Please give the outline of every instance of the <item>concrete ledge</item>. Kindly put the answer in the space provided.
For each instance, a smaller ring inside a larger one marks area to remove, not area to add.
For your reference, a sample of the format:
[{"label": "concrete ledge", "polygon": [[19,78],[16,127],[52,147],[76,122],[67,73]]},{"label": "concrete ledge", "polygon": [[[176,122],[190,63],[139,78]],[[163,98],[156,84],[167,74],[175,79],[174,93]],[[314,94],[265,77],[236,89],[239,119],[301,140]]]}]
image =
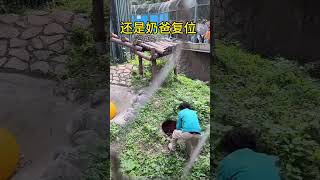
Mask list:
[{"label": "concrete ledge", "polygon": [[210,53],[210,44],[204,43],[191,43],[187,42],[189,43],[183,43],[182,45],[182,49],[185,50],[195,51],[197,52]]}]

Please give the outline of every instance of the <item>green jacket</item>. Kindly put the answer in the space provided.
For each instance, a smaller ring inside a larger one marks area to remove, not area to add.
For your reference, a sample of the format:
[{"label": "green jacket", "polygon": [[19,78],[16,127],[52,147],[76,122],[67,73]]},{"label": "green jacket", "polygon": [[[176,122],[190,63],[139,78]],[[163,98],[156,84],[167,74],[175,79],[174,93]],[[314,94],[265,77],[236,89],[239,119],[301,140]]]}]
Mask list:
[{"label": "green jacket", "polygon": [[259,153],[255,152],[250,149],[244,148],[246,149],[241,149],[234,152],[225,157],[222,161],[219,167],[218,172],[218,180],[280,180],[279,171],[278,167],[276,165],[277,158],[273,156],[265,155],[267,154]]}]

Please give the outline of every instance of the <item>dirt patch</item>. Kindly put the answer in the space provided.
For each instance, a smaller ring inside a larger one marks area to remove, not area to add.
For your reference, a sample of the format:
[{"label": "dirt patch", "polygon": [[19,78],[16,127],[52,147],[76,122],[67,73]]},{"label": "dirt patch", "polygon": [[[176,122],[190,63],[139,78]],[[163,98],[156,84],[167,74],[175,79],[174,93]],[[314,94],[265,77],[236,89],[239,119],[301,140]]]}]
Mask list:
[{"label": "dirt patch", "polygon": [[162,129],[165,134],[170,137],[171,137],[171,136],[173,132],[176,128],[176,121],[168,120],[162,123]]},{"label": "dirt patch", "polygon": [[16,137],[25,161],[30,162],[26,166],[19,170],[12,180],[31,180],[39,178],[39,177],[47,166],[53,152],[60,146],[70,146],[69,139],[65,129],[67,122],[74,117],[81,107],[80,105],[72,104],[64,99],[66,98],[54,96],[52,92],[56,82],[45,79],[34,78],[19,74],[0,73],[0,107],[5,107],[0,109],[0,126],[10,130]]}]

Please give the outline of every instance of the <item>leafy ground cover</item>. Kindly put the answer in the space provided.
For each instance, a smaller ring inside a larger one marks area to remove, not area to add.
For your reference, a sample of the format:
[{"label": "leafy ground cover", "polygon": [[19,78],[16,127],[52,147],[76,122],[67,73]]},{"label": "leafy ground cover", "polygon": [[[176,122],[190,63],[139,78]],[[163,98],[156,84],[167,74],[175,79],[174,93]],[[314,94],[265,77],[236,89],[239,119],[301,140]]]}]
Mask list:
[{"label": "leafy ground cover", "polygon": [[218,42],[215,50],[217,58],[212,69],[213,73],[212,104],[214,117],[211,122],[213,130],[211,137],[211,147],[216,147],[212,162],[214,167],[216,167],[222,156],[218,146],[219,139],[230,127],[249,126],[257,129],[261,136],[260,142],[258,143],[260,152],[271,154],[279,156],[283,178],[292,180],[299,179],[316,179],[320,177],[320,130],[320,86],[319,81],[310,78],[307,67],[300,66],[293,61],[289,61],[281,58],[269,59],[265,59],[257,55],[249,53],[234,45],[228,45]]},{"label": "leafy ground cover", "polygon": [[[171,177],[179,178],[182,174],[186,161],[186,155],[182,146],[175,154],[171,155],[166,154],[163,150],[165,149],[168,143],[165,137],[160,131],[162,122],[168,119],[176,119],[177,113],[177,106],[183,101],[190,102],[198,112],[203,130],[209,125],[209,114],[210,110],[209,105],[209,87],[202,82],[189,79],[183,76],[179,76],[175,79],[172,73],[164,84],[152,98],[148,104],[142,109],[136,118],[136,120],[131,124],[129,129],[123,130],[115,124],[111,124],[111,138],[113,142],[117,137],[121,137],[120,143],[122,148],[120,156],[122,169],[123,173],[133,176],[158,177],[166,178]],[[210,171],[210,162],[209,143],[207,143],[192,171],[190,179],[209,179]],[[149,73],[149,68],[146,68],[147,74]]]}]

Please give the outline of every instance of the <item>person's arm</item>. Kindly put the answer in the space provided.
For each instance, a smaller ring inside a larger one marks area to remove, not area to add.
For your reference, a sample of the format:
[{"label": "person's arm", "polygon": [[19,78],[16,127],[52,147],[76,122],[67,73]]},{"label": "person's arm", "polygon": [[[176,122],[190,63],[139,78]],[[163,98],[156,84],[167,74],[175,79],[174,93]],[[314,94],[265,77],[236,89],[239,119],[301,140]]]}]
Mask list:
[{"label": "person's arm", "polygon": [[182,130],[182,117],[181,113],[178,113],[178,117],[176,125],[176,129],[178,130]]}]

